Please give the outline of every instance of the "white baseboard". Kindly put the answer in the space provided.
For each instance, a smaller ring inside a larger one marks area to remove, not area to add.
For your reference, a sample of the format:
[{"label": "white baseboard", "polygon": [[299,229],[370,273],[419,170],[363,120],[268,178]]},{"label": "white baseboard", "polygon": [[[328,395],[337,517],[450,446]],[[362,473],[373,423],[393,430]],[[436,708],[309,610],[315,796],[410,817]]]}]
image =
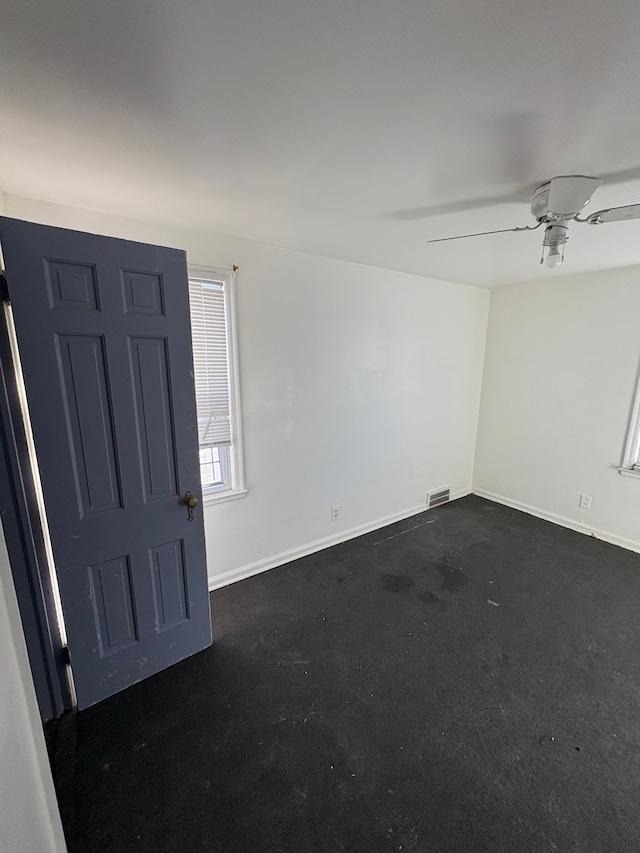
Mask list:
[{"label": "white baseboard", "polygon": [[[348,529],[314,541],[305,545],[288,550],[213,577],[209,578],[209,590],[212,591],[292,561],[333,546],[418,514],[427,511],[426,503],[411,508],[353,528]],[[471,489],[462,489],[451,493],[451,500],[456,500],[471,493]],[[439,509],[435,506],[430,512]]]},{"label": "white baseboard", "polygon": [[586,525],[579,520],[566,517],[508,498],[504,496],[483,490],[473,488],[473,494],[551,522],[563,527],[568,528],[635,552],[640,553],[640,542],[622,537],[610,532]]}]

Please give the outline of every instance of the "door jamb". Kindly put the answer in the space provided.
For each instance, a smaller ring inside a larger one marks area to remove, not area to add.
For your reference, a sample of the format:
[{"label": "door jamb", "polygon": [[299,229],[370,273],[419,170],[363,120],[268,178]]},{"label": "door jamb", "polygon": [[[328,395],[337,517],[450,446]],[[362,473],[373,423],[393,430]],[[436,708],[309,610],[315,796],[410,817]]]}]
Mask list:
[{"label": "door jamb", "polygon": [[66,672],[66,651],[61,637],[33,479],[4,307],[4,303],[9,301],[6,277],[0,272],[0,475],[0,508],[7,546],[36,693],[43,723],[59,716],[73,705]]}]

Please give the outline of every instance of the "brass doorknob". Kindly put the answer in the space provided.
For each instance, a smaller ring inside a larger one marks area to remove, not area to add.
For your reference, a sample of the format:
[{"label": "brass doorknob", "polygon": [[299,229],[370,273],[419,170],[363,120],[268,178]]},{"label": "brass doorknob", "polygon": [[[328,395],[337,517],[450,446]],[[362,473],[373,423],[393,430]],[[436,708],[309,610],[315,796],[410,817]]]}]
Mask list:
[{"label": "brass doorknob", "polygon": [[190,521],[194,520],[194,510],[198,505],[199,501],[193,492],[188,491],[185,496],[185,502],[188,508],[188,520]]}]

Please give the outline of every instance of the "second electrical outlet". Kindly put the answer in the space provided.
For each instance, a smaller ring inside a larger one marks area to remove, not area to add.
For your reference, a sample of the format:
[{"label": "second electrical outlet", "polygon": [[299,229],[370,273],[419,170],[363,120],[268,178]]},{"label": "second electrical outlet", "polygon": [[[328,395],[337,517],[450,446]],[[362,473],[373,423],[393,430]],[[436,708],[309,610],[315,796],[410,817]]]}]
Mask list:
[{"label": "second electrical outlet", "polygon": [[331,507],[331,520],[334,521],[340,519],[341,513],[341,506],[339,505],[335,505]]}]

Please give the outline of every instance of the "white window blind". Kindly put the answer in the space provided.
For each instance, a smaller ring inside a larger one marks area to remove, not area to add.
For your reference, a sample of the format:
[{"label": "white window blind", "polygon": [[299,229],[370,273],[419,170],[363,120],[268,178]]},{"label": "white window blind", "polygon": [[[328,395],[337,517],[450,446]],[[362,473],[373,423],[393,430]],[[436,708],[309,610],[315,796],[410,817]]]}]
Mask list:
[{"label": "white window blind", "polygon": [[189,287],[198,427],[200,445],[223,446],[231,444],[231,420],[230,385],[228,355],[227,314],[225,302],[225,280],[217,280],[189,278]]}]

